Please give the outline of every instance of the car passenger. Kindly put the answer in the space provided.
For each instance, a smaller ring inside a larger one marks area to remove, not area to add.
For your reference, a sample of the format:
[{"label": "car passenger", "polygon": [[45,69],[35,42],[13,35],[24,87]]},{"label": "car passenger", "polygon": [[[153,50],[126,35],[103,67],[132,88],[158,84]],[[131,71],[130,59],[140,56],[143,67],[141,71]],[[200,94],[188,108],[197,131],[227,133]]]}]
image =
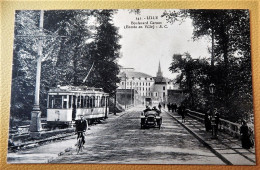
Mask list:
[{"label": "car passenger", "polygon": [[154,106],[152,110],[153,110],[154,112],[155,110],[159,117],[161,112],[161,111],[156,108],[156,106]]}]

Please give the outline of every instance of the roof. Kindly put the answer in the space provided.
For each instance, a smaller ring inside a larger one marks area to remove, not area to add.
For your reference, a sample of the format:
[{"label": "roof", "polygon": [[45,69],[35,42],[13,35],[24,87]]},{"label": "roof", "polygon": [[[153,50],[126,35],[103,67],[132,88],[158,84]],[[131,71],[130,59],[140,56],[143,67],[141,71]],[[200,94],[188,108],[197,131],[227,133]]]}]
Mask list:
[{"label": "roof", "polygon": [[166,84],[166,78],[162,77],[154,77],[155,83],[156,84]]},{"label": "roof", "polygon": [[133,78],[131,77],[137,78],[141,78],[139,77],[144,78],[153,78],[153,77],[145,73],[133,71],[128,71],[124,72],[120,72],[119,74],[119,77],[124,77],[126,76],[124,75],[125,73],[127,78]]}]

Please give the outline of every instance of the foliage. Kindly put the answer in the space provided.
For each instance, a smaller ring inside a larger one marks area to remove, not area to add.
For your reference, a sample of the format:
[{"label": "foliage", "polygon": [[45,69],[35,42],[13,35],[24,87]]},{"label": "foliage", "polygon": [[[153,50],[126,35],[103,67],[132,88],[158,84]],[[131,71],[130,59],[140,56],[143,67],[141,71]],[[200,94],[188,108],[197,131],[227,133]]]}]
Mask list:
[{"label": "foliage", "polygon": [[116,83],[119,82],[119,78],[117,76],[119,72],[119,67],[117,63],[117,59],[118,59],[120,55],[119,51],[121,47],[118,43],[119,39],[120,39],[120,35],[118,35],[118,29],[113,25],[112,20],[112,16],[114,12],[113,10],[100,10],[98,14],[97,20],[99,25],[97,29],[97,33],[94,37],[94,41],[90,45],[90,61],[94,63],[94,68],[90,75],[89,84],[96,87],[103,87],[104,91],[109,93],[113,93],[117,88]]},{"label": "foliage", "polygon": [[[205,62],[205,59],[198,59],[198,61],[193,61],[189,55],[185,54],[183,56],[184,58],[178,61],[174,57],[170,69],[172,72],[181,71],[178,81],[184,84],[182,87],[188,90],[189,96],[188,100],[186,100],[186,104],[193,108],[206,111],[208,108],[206,106],[211,104],[221,112],[221,116],[232,121],[237,121],[240,119],[248,119],[249,115],[252,114],[252,91],[251,68],[250,43],[249,14],[249,10],[178,10],[180,11],[169,12],[165,11],[163,15],[170,23],[181,21],[188,17],[192,19],[194,28],[193,33],[194,40],[195,40],[203,36],[208,36],[212,38],[213,49],[211,49],[211,66]],[[212,100],[208,91],[209,83],[214,83],[216,86],[216,92],[214,95],[214,102],[211,103]],[[201,64],[196,66],[196,62]]]},{"label": "foliage", "polygon": [[[43,46],[42,64],[41,71],[40,106],[44,116],[46,113],[47,99],[47,91],[52,87],[59,85],[72,85],[76,86],[85,85],[104,88],[108,93],[115,89],[115,81],[118,70],[117,59],[119,55],[119,51],[120,47],[118,43],[119,36],[116,28],[111,22],[111,17],[115,11],[111,10],[51,10],[44,11]],[[13,66],[11,110],[11,117],[15,117],[29,119],[34,100],[34,95],[36,71],[36,60],[38,56],[38,45],[40,29],[39,28],[39,17],[40,11],[16,11],[15,26],[14,53]],[[91,72],[92,76],[89,81],[83,82],[93,62],[95,67]]]}]

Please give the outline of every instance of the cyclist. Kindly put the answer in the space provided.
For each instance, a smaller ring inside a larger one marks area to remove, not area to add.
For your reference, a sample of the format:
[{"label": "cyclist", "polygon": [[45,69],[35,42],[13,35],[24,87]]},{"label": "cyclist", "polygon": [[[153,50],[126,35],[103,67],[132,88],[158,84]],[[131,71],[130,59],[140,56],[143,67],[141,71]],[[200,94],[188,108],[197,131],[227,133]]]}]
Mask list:
[{"label": "cyclist", "polygon": [[85,129],[88,129],[88,122],[85,120],[83,115],[79,115],[80,117],[80,119],[78,120],[76,120],[76,126],[77,138],[78,140],[81,136],[82,138],[82,142],[84,146],[85,140],[85,138],[83,133],[87,130]]}]

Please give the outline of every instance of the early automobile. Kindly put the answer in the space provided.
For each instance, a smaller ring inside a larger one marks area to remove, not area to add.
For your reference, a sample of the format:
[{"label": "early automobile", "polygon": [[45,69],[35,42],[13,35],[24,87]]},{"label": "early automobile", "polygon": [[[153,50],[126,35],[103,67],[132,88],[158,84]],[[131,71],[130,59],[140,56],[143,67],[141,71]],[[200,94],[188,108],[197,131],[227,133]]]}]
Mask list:
[{"label": "early automobile", "polygon": [[162,117],[160,115],[160,111],[158,110],[148,110],[150,111],[145,111],[141,113],[141,129],[145,128],[154,127],[158,127],[160,129],[162,122]]}]

